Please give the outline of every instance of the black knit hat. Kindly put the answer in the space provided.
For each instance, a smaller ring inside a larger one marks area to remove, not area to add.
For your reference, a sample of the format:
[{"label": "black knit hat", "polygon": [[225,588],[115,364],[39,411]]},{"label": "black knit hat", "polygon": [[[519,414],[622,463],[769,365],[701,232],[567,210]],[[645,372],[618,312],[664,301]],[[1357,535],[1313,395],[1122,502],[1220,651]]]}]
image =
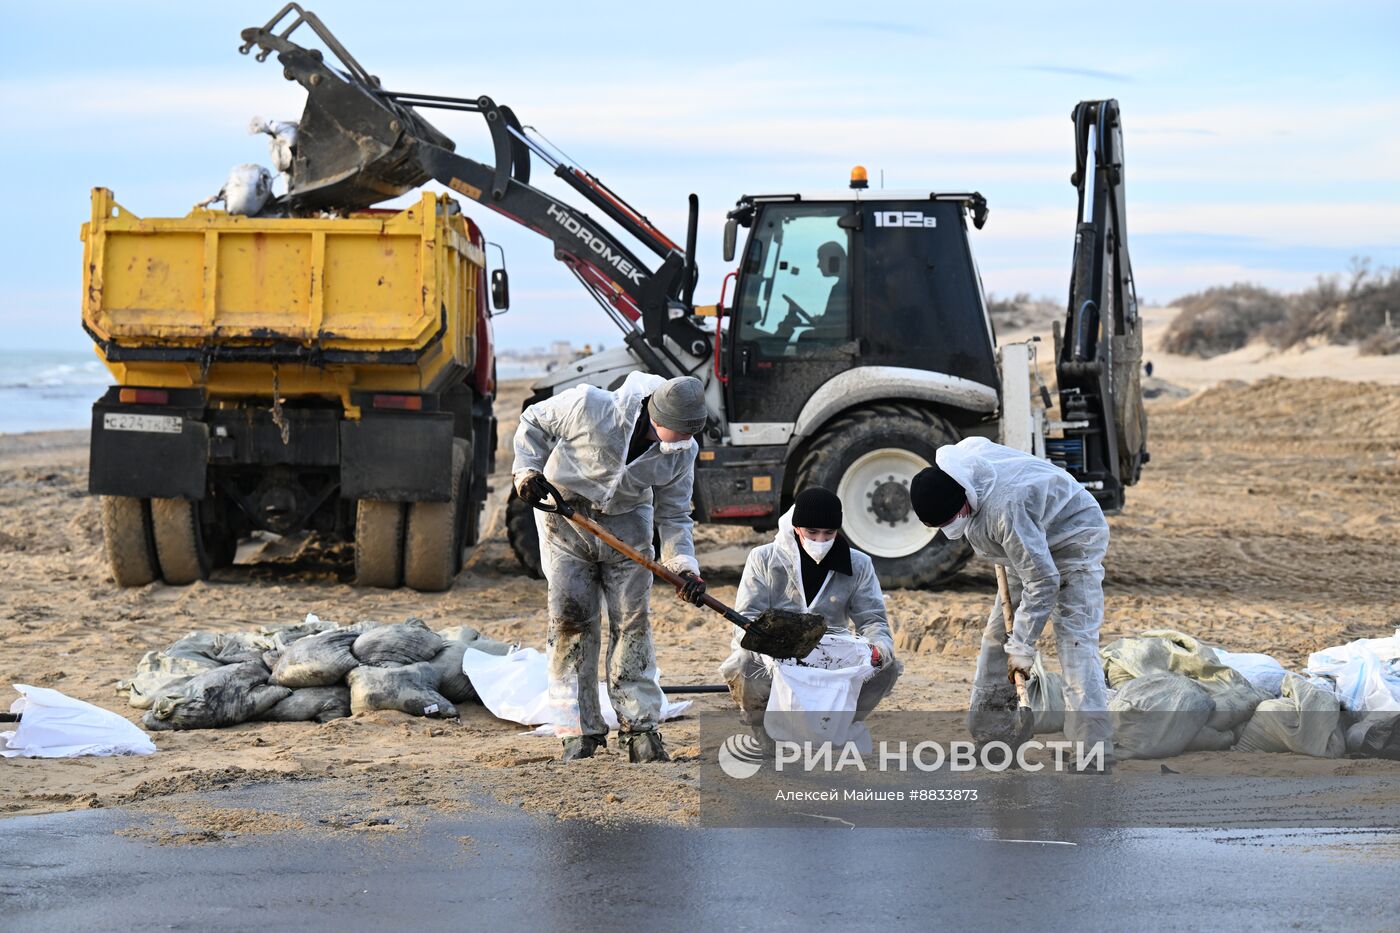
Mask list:
[{"label": "black knit hat", "polygon": [[843,516],[841,501],[837,495],[822,487],[810,487],[799,493],[794,500],[793,518],[792,525],[797,528],[828,529],[841,529]]},{"label": "black knit hat", "polygon": [[920,471],[911,481],[909,493],[913,508],[920,521],[927,525],[943,525],[950,521],[962,508],[966,501],[966,491],[959,483],[937,466],[933,466]]}]

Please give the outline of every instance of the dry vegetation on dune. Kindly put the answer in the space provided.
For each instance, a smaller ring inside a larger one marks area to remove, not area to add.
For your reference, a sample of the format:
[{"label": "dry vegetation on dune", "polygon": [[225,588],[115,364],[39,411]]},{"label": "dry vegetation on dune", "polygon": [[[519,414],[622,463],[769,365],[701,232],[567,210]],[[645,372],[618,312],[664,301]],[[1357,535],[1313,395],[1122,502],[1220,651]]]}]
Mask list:
[{"label": "dry vegetation on dune", "polygon": [[[1179,310],[1163,337],[1161,349],[1171,353],[1209,358],[1236,350],[1257,339],[1281,350],[1317,341],[1334,344],[1358,344],[1362,354],[1385,355],[1400,353],[1400,269],[1372,270],[1368,260],[1356,260],[1345,284],[1340,277],[1321,277],[1313,288],[1289,295],[1247,283],[1216,287],[1180,298],[1173,303]],[[1387,325],[1387,311],[1392,322]]]}]

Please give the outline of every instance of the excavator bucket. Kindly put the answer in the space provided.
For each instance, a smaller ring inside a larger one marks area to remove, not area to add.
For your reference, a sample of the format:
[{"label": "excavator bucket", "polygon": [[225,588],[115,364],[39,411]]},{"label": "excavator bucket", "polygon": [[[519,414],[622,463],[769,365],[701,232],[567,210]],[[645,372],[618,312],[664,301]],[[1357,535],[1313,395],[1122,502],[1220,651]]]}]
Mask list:
[{"label": "excavator bucket", "polygon": [[[259,62],[275,51],[286,77],[301,84],[308,91],[305,108],[298,127],[288,190],[280,205],[294,213],[327,210],[346,212],[361,209],[410,191],[431,179],[414,151],[421,140],[451,151],[455,144],[412,109],[380,90],[378,78],[368,74],[315,15],[290,2],[267,25],[242,30],[243,54],[258,46]],[[330,66],[319,49],[305,48],[287,39],[304,22],[339,61],[339,67]],[[297,16],[280,34],[276,31],[293,12]]]}]

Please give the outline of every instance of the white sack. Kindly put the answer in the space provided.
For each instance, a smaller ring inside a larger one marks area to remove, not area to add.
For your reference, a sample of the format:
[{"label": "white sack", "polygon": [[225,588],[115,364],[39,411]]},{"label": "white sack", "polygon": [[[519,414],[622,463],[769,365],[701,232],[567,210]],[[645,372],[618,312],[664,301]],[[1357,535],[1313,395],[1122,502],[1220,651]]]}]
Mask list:
[{"label": "white sack", "polygon": [[10,711],[23,714],[14,732],[0,732],[0,756],[50,758],[130,754],[145,755],[156,752],[155,744],[139,727],[117,714],[88,703],[71,698],[55,690],[16,683],[13,688],[22,696],[12,704]]}]

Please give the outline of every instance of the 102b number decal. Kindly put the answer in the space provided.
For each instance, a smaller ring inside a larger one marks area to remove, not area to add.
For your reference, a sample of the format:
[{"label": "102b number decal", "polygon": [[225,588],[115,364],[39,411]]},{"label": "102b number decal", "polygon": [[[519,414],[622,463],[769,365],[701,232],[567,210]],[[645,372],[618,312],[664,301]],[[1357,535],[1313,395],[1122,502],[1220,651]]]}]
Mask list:
[{"label": "102b number decal", "polygon": [[936,227],[936,217],[926,215],[920,211],[874,211],[875,227],[886,228],[920,228],[931,229]]}]

